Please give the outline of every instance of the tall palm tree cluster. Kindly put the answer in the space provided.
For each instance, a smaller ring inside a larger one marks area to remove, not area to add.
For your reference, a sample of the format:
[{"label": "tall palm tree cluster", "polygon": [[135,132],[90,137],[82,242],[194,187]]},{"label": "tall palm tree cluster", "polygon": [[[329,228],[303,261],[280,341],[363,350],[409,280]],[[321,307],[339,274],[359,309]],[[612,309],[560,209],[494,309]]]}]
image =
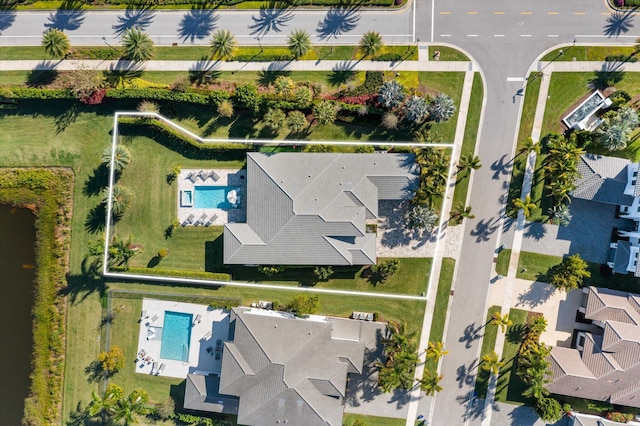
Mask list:
[{"label": "tall palm tree cluster", "polygon": [[541,333],[545,331],[547,324],[545,319],[542,315],[533,317],[527,324],[527,332],[518,352],[516,368],[516,372],[518,376],[527,386],[522,395],[528,398],[533,398],[536,402],[535,407],[540,417],[546,421],[550,422],[554,422],[560,419],[564,413],[560,403],[556,400],[548,396],[550,392],[545,385],[550,382],[549,376],[551,372],[548,359],[552,348],[539,341]]},{"label": "tall palm tree cluster", "polygon": [[109,384],[106,389],[104,395],[100,396],[93,392],[91,401],[87,407],[87,414],[91,417],[100,419],[103,424],[123,424],[128,425],[138,423],[138,416],[145,415],[151,412],[151,407],[148,406],[149,398],[147,392],[141,389],[136,389],[127,395],[120,386],[113,384]]},{"label": "tall palm tree cluster", "polygon": [[638,114],[631,106],[625,105],[617,110],[613,110],[606,113],[602,116],[603,123],[593,132],[600,144],[610,151],[620,150],[626,148],[633,130],[637,128],[639,124]]},{"label": "tall palm tree cluster", "polygon": [[[131,153],[124,145],[118,144],[115,148],[112,163],[112,154],[110,146],[103,151],[103,165],[110,168],[113,163],[115,180],[120,177],[124,170],[131,162]],[[121,185],[115,184],[112,189],[111,198],[111,210],[115,220],[120,219],[131,204],[133,197],[131,190]],[[107,207],[109,202],[109,188],[104,188],[103,206]]]},{"label": "tall palm tree cluster", "polygon": [[553,205],[557,207],[564,205],[570,202],[569,193],[575,189],[575,180],[580,177],[578,170],[579,156],[585,153],[585,150],[578,146],[575,134],[572,134],[568,139],[561,135],[551,135],[548,139],[546,145],[548,153],[543,163],[545,176],[546,189],[549,190],[553,198]]},{"label": "tall palm tree cluster", "polygon": [[431,99],[415,95],[407,96],[407,92],[403,85],[395,80],[388,80],[382,84],[378,92],[378,101],[383,107],[389,109],[395,116],[396,114],[411,124],[420,124],[428,119],[438,122],[448,121],[455,114],[456,108],[453,99],[445,94],[439,94],[435,98]]},{"label": "tall palm tree cluster", "polygon": [[445,151],[441,149],[429,147],[415,149],[416,161],[420,168],[420,184],[411,203],[417,205],[425,205],[432,209],[436,206],[438,201],[442,194],[447,181],[449,168],[449,157]]},{"label": "tall palm tree cluster", "polygon": [[387,325],[388,337],[383,341],[386,358],[386,362],[378,364],[379,370],[379,386],[385,392],[390,392],[395,389],[411,389],[413,385],[415,368],[418,361],[417,348],[418,350],[417,335],[417,331],[408,332],[406,321],[398,322],[391,321]]}]

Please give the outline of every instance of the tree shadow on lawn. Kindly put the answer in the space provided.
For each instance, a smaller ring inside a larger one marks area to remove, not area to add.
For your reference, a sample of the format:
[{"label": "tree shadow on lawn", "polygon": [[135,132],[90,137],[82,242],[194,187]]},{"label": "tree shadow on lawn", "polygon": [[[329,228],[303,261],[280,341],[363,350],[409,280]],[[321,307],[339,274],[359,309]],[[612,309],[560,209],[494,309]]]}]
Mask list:
[{"label": "tree shadow on lawn", "polygon": [[69,415],[69,421],[66,422],[66,426],[100,426],[104,425],[103,421],[97,417],[91,417],[88,413],[86,407],[83,407],[81,401],[79,401],[75,409]]},{"label": "tree shadow on lawn", "polygon": [[282,76],[287,77],[291,75],[291,71],[269,71],[262,70],[258,72],[258,78],[257,82],[263,86],[267,86],[274,83],[277,78]]},{"label": "tree shadow on lawn", "polygon": [[514,324],[507,329],[506,338],[508,342],[516,344],[517,343],[521,343],[525,336],[529,328],[524,324]]},{"label": "tree shadow on lawn", "polygon": [[107,165],[103,163],[94,169],[93,174],[89,176],[85,182],[83,189],[83,194],[86,196],[93,196],[100,195],[104,189],[108,186],[109,182],[109,169]]},{"label": "tree shadow on lawn", "polygon": [[[107,287],[103,278],[88,272],[87,273],[77,274],[72,274],[67,277],[67,286],[60,291],[61,294],[69,297],[72,304],[80,303],[87,297],[97,291],[101,298],[106,294]],[[82,267],[83,271],[91,268],[91,267],[86,258],[82,263]]]},{"label": "tree shadow on lawn", "polygon": [[85,230],[91,234],[95,234],[104,231],[106,226],[105,222],[106,218],[107,209],[104,203],[100,203],[91,209],[89,213],[85,222]]}]

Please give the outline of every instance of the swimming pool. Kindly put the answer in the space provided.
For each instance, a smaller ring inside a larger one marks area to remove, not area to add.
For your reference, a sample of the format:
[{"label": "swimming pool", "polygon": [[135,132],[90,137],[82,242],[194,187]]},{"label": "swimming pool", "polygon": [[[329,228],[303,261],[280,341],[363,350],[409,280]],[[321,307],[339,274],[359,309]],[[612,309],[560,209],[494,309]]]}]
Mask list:
[{"label": "swimming pool", "polygon": [[164,323],[162,335],[160,358],[181,361],[188,361],[189,357],[189,353],[191,330],[193,315],[179,312],[165,311],[164,318]]},{"label": "swimming pool", "polygon": [[227,195],[230,191],[237,188],[226,186],[195,186],[194,202],[195,208],[219,208],[225,210],[233,208],[232,204],[228,202]]}]

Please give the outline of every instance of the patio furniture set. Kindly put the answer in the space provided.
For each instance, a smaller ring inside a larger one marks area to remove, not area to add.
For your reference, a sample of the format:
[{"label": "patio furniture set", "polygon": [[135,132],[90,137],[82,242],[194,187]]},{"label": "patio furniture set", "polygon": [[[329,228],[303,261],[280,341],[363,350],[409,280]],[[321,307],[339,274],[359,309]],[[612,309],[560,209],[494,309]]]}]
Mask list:
[{"label": "patio furniture set", "polygon": [[150,374],[157,376],[161,374],[164,370],[166,365],[162,362],[158,367],[158,362],[154,360],[150,355],[148,355],[144,349],[141,349],[136,358],[135,361],[136,364],[141,363],[137,366],[142,369],[148,365],[151,365],[151,369]]},{"label": "patio furniture set", "polygon": [[207,227],[213,224],[218,217],[218,215],[216,214],[209,215],[204,212],[198,219],[194,221],[196,215],[191,214],[180,224],[184,227],[188,225],[199,226],[203,226]]},{"label": "patio furniture set", "polygon": [[220,175],[214,171],[206,172],[204,170],[200,170],[198,173],[192,172],[188,173],[185,179],[190,180],[194,185],[199,178],[203,183],[209,178],[216,182],[220,179]]},{"label": "patio furniture set", "polygon": [[215,354],[215,360],[219,360],[221,359],[222,347],[222,341],[221,339],[217,339],[215,349],[214,349],[213,345],[206,348],[208,354],[214,356]]},{"label": "patio furniture set", "polygon": [[372,321],[374,320],[374,316],[373,313],[358,312],[354,311],[351,316],[352,319]]}]

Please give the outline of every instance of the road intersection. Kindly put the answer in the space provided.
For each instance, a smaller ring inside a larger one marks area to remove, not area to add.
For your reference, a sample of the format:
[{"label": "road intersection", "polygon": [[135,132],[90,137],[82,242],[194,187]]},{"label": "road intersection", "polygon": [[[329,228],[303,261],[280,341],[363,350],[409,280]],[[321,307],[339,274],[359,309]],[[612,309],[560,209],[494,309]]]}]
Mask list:
[{"label": "road intersection", "polygon": [[[538,68],[536,60],[543,52],[559,45],[566,46],[568,55],[573,44],[632,44],[640,33],[634,26],[635,14],[613,12],[600,0],[568,0],[561,3],[549,0],[521,0],[509,2],[502,0],[416,0],[399,11],[366,10],[350,7],[305,11],[263,9],[259,11],[240,11],[205,9],[186,11],[163,11],[145,10],[90,12],[0,12],[0,45],[39,45],[42,31],[52,26],[64,28],[74,45],[117,44],[122,31],[130,26],[139,25],[159,44],[208,44],[209,34],[219,28],[230,29],[241,44],[263,45],[283,44],[292,29],[301,28],[308,30],[315,44],[356,44],[364,32],[375,30],[381,33],[386,43],[430,42],[456,45],[473,58],[472,68],[483,73],[485,100],[476,151],[485,166],[476,171],[467,204],[472,206],[476,217],[466,221],[461,254],[456,266],[445,347],[452,353],[442,361],[443,391],[435,397],[428,417],[431,425],[481,424],[480,413],[467,402],[474,385],[486,308],[485,303],[492,273],[493,253],[499,244],[504,216],[504,195],[508,189],[522,105],[522,89],[526,87],[525,76]],[[413,424],[415,407],[406,423]]]}]

